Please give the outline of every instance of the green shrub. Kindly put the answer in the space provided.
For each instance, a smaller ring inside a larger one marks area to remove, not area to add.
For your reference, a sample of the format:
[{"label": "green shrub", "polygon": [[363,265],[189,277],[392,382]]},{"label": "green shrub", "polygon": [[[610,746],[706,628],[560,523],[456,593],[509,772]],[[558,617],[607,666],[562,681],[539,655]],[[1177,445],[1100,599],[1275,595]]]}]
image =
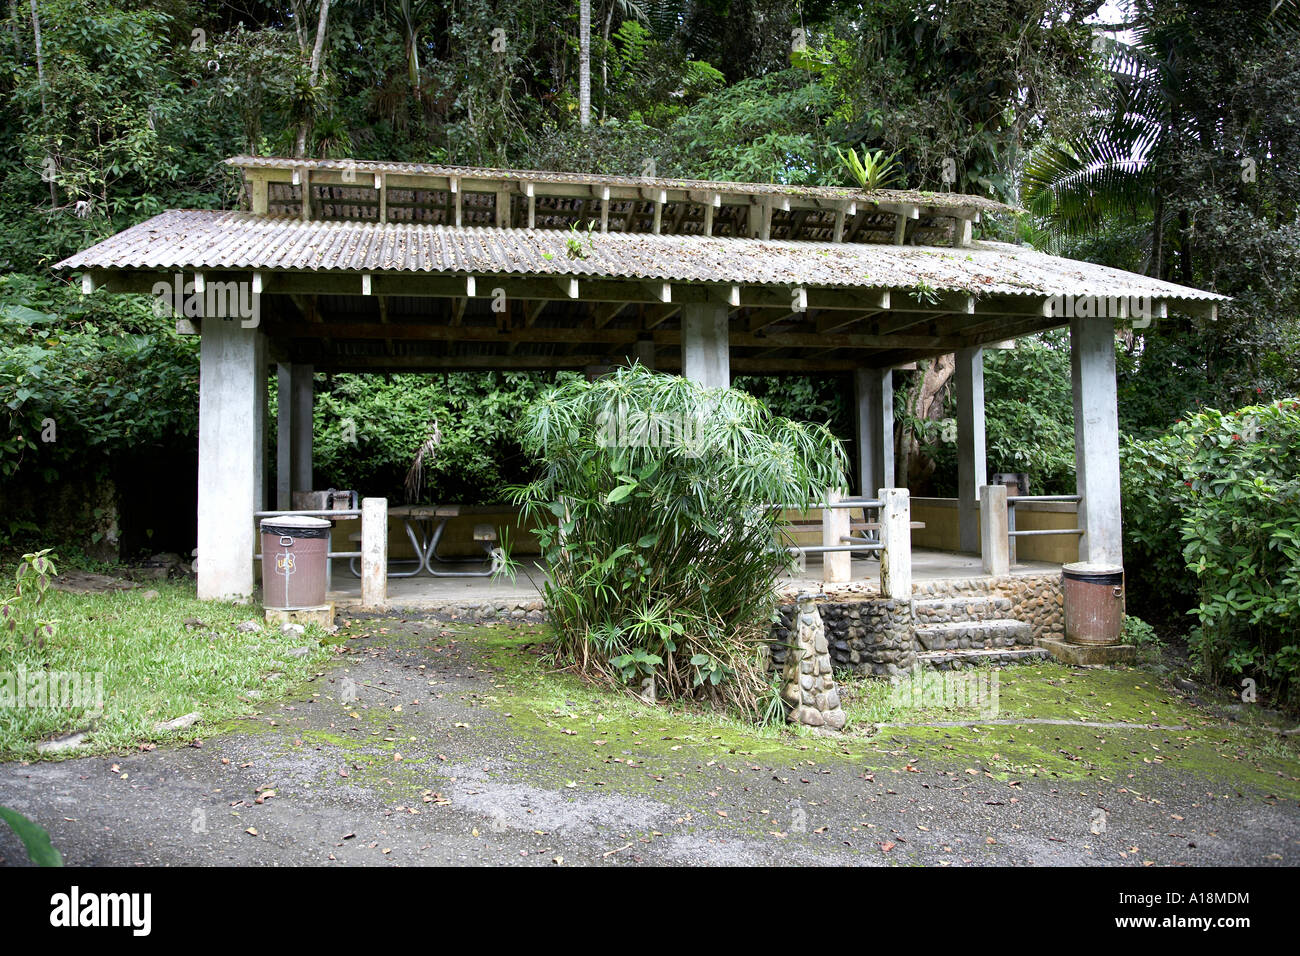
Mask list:
[{"label": "green shrub", "polygon": [[1207,409],[1175,425],[1168,435],[1148,442],[1129,444],[1125,457],[1128,534],[1172,588],[1194,587],[1194,614],[1199,622],[1188,641],[1197,664],[1211,678],[1250,676],[1272,686],[1280,699],[1300,696],[1300,477],[1300,400],[1290,399],[1274,403],[1247,407],[1228,413]]},{"label": "green shrub", "polygon": [[561,659],[594,677],[616,683],[653,678],[658,697],[706,699],[760,721],[770,716],[773,691],[761,657],[776,602],[772,582],[787,560],[776,546],[782,527],[781,513],[764,505],[819,500],[827,488],[844,486],[845,455],[827,428],[774,417],[759,400],[732,388],[708,390],[686,379],[653,373],[637,365],[591,382],[565,381],[528,408],[519,427],[524,448],[542,461],[543,476],[514,492],[527,518],[535,522],[551,575],[544,591]]},{"label": "green shrub", "polygon": [[1141,647],[1160,647],[1163,643],[1152,626],[1140,618],[1135,616],[1125,614],[1121,636],[1121,643]]}]

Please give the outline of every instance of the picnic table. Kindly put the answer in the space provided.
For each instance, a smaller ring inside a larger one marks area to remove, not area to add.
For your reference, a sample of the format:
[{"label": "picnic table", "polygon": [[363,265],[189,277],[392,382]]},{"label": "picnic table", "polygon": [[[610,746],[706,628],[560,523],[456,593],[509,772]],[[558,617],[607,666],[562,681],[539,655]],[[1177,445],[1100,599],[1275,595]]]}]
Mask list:
[{"label": "picnic table", "polygon": [[[432,576],[459,577],[492,576],[498,565],[497,549],[493,546],[498,536],[490,524],[476,524],[473,533],[474,540],[483,542],[491,566],[478,570],[440,570],[433,565],[450,565],[454,562],[438,554],[437,548],[448,522],[461,514],[461,506],[452,504],[432,505],[407,505],[390,508],[389,515],[402,519],[405,531],[416,555],[415,559],[398,559],[392,563],[415,564],[414,569],[403,571],[388,571],[389,577],[413,577],[425,572]],[[359,561],[354,557],[350,563],[353,574],[360,578]]]}]

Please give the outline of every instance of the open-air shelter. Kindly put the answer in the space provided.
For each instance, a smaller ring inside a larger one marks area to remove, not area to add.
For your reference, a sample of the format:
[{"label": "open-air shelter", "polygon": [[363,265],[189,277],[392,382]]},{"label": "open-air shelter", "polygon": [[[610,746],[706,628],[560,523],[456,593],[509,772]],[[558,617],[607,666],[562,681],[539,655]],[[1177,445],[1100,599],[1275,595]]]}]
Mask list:
[{"label": "open-air shelter", "polygon": [[[200,335],[198,594],[208,599],[248,599],[254,591],[255,513],[291,507],[290,491],[312,488],[312,380],[321,371],[601,370],[633,360],[713,386],[727,386],[733,374],[851,374],[856,391],[858,493],[869,498],[894,485],[892,370],[927,357],[956,353],[959,545],[996,566],[999,543],[979,531],[979,502],[989,481],[984,449],[983,349],[1020,337],[1068,325],[1073,376],[1080,560],[1121,564],[1120,484],[1114,344],[1116,322],[1158,320],[1171,310],[1211,316],[1221,296],[1136,274],[1044,254],[1023,246],[971,239],[974,223],[1009,208],[984,198],[947,193],[758,184],[360,161],[236,157],[246,208],[232,211],[171,210],[133,226],[58,264],[81,274],[84,290],[158,294],[178,311],[177,330]],[[279,375],[278,459],[273,487],[265,458],[268,379]]]}]

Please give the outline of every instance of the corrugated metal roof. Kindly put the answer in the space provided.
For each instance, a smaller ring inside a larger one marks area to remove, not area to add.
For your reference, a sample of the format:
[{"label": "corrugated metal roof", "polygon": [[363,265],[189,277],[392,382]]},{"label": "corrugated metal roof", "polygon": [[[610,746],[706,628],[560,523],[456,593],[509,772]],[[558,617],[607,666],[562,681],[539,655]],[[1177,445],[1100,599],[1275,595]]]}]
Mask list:
[{"label": "corrugated metal roof", "polygon": [[217,211],[168,211],[115,235],[57,264],[59,269],[234,269],[496,275],[526,275],[833,288],[916,288],[924,284],[940,292],[966,292],[988,295],[1148,296],[1167,300],[1224,301],[1227,297],[1099,265],[1050,256],[1025,247],[987,242],[956,248],[595,232],[583,259],[568,256],[568,231],[316,221]]},{"label": "corrugated metal roof", "polygon": [[522,184],[527,183],[632,187],[649,190],[659,189],[740,194],[785,196],[924,206],[940,209],[972,209],[988,212],[1013,211],[1014,207],[983,197],[956,193],[913,190],[867,190],[851,187],[816,186],[624,176],[605,174],[528,170],[344,159],[294,159],[278,157],[237,156],[226,160],[226,164],[244,169],[325,170],[360,174],[390,174],[440,177],[444,176]]}]

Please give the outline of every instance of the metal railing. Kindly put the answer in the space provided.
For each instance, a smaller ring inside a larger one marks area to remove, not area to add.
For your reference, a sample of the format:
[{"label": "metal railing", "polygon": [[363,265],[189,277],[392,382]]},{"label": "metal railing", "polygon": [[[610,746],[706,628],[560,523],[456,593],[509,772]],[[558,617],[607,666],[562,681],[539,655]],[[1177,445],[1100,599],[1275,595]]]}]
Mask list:
[{"label": "metal railing", "polygon": [[1082,500],[1080,495],[1059,495],[1007,496],[1007,519],[1009,543],[1009,562],[1014,565],[1017,559],[1016,550],[1016,538],[1056,535],[1081,535],[1085,532],[1081,528],[1061,529],[1032,529],[1016,530],[1015,507],[1017,503],[1052,502],[1078,502]]},{"label": "metal railing", "polygon": [[[845,535],[840,537],[841,545],[811,545],[807,546],[793,545],[772,549],[798,555],[835,553],[871,553],[883,551],[885,546],[876,539],[866,536]],[[809,504],[771,504],[764,506],[768,510],[793,511],[803,514],[817,511],[860,508],[865,509],[879,509],[883,503],[878,499],[866,498],[842,498],[833,502],[827,501],[814,502]]]},{"label": "metal railing", "polygon": [[819,501],[808,504],[770,504],[762,506],[768,510],[783,510],[796,511],[804,515],[810,511],[844,508],[880,508],[882,503],[879,499],[857,498],[844,498],[834,502]]}]

